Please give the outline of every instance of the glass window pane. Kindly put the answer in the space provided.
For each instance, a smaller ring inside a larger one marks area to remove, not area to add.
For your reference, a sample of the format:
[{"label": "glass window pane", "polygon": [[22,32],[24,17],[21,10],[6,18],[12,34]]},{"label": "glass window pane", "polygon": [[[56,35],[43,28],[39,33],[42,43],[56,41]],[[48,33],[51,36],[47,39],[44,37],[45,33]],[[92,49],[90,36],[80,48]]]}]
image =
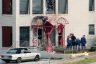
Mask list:
[{"label": "glass window pane", "polygon": [[46,0],[46,13],[49,14],[54,14],[55,12],[55,0]]},{"label": "glass window pane", "polygon": [[28,14],[29,12],[30,5],[29,4],[29,0],[20,0],[20,14]]},{"label": "glass window pane", "polygon": [[90,24],[92,25],[89,25],[89,35],[94,35],[95,33],[95,29],[94,24]]},{"label": "glass window pane", "polygon": [[2,14],[12,14],[12,0],[2,0]]},{"label": "glass window pane", "polygon": [[95,4],[94,0],[89,0],[89,11],[94,11],[94,8]]},{"label": "glass window pane", "polygon": [[64,13],[68,13],[68,0],[58,0],[58,13],[62,13],[60,14]]},{"label": "glass window pane", "polygon": [[33,11],[32,9],[33,14],[42,14],[43,12],[43,0],[32,0],[32,7]]},{"label": "glass window pane", "polygon": [[25,47],[29,46],[30,34],[30,27],[20,27],[20,45],[21,47]]}]

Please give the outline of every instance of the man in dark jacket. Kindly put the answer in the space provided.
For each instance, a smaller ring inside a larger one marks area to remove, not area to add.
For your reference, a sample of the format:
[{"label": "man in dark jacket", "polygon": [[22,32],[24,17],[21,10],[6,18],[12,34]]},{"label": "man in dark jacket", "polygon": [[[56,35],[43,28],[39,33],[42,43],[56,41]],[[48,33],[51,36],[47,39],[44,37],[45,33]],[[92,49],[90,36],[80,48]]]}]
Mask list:
[{"label": "man in dark jacket", "polygon": [[84,34],[81,38],[81,42],[82,50],[86,49],[86,39]]},{"label": "man in dark jacket", "polygon": [[72,43],[72,47],[74,51],[76,48],[76,38],[73,33],[71,37]]},{"label": "man in dark jacket", "polygon": [[78,52],[80,49],[80,45],[81,41],[78,37],[76,40],[76,45]]}]

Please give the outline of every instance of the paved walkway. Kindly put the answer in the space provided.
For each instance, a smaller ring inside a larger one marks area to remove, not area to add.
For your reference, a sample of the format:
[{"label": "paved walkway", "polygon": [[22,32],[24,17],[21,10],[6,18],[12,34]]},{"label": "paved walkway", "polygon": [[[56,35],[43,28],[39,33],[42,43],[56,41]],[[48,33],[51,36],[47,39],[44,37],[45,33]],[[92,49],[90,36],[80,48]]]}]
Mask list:
[{"label": "paved walkway", "polygon": [[74,58],[66,59],[58,60],[50,64],[62,64],[67,63],[74,62],[86,59],[84,57],[80,57],[78,58]]},{"label": "paved walkway", "polygon": [[92,63],[90,64],[96,64],[96,62]]},{"label": "paved walkway", "polygon": [[[67,54],[54,54],[51,56],[58,57],[64,57],[64,59],[60,60],[62,59],[54,61],[53,62],[52,60],[50,64],[62,64],[72,62],[80,61],[81,60],[85,60],[83,59],[88,58],[93,57],[91,58],[95,57],[96,59],[96,52],[92,52],[94,53],[89,53],[89,56],[84,56],[81,54],[82,55],[76,54],[75,53],[76,57],[75,58],[73,53],[73,58],[71,55],[70,57],[71,53],[70,55]],[[96,64],[96,62],[92,63],[90,64]],[[44,56],[48,55],[49,56],[48,54],[44,55]],[[43,53],[42,52],[42,54],[43,54]],[[44,52],[44,54],[45,54],[45,53]]]},{"label": "paved walkway", "polygon": [[[81,60],[84,60],[86,58],[96,58],[96,52],[92,52],[91,54],[90,52],[88,56],[81,56],[83,55],[79,56],[70,58],[59,60],[56,61],[51,64],[61,64],[73,62],[77,62]],[[96,62],[92,63],[90,64],[96,64]]]}]

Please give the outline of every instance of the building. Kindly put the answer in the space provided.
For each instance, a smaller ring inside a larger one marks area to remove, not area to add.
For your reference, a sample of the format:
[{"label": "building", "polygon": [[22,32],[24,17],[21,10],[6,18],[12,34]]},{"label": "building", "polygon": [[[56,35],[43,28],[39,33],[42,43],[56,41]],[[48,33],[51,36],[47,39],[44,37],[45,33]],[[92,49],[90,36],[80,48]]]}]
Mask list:
[{"label": "building", "polygon": [[[43,29],[45,29],[40,25],[44,24],[44,19],[45,19],[51,23],[53,28],[54,28],[50,36],[48,37],[51,39],[49,39],[54,46],[60,46],[58,45],[64,46],[66,45],[66,41],[67,37],[70,33],[74,33],[76,37],[80,38],[82,35],[86,35],[87,41],[87,46],[90,47],[90,45],[96,41],[96,22],[95,23],[96,19],[96,1],[94,0],[0,0],[0,45],[1,43],[0,47],[2,48],[15,47],[26,47],[35,45],[38,45],[34,43],[34,42],[38,42],[38,44],[39,45],[41,46],[45,44],[46,44],[46,35]],[[64,26],[63,27],[61,33],[59,33],[58,27],[60,23]],[[62,38],[63,42],[62,44],[58,43],[60,42],[60,38]],[[49,27],[49,24],[48,25]]]}]

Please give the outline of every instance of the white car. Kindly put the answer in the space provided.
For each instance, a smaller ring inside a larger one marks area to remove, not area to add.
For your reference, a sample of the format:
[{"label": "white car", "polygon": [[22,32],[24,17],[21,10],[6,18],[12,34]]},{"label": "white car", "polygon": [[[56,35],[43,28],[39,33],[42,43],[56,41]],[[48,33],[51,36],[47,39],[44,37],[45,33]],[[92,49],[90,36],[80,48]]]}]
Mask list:
[{"label": "white car", "polygon": [[17,61],[15,62],[19,63],[26,60],[34,60],[39,61],[41,56],[41,54],[36,52],[31,52],[27,49],[29,48],[12,48],[14,49],[10,49],[7,53],[8,54],[2,54],[1,57],[2,60],[8,63],[11,61]]}]

